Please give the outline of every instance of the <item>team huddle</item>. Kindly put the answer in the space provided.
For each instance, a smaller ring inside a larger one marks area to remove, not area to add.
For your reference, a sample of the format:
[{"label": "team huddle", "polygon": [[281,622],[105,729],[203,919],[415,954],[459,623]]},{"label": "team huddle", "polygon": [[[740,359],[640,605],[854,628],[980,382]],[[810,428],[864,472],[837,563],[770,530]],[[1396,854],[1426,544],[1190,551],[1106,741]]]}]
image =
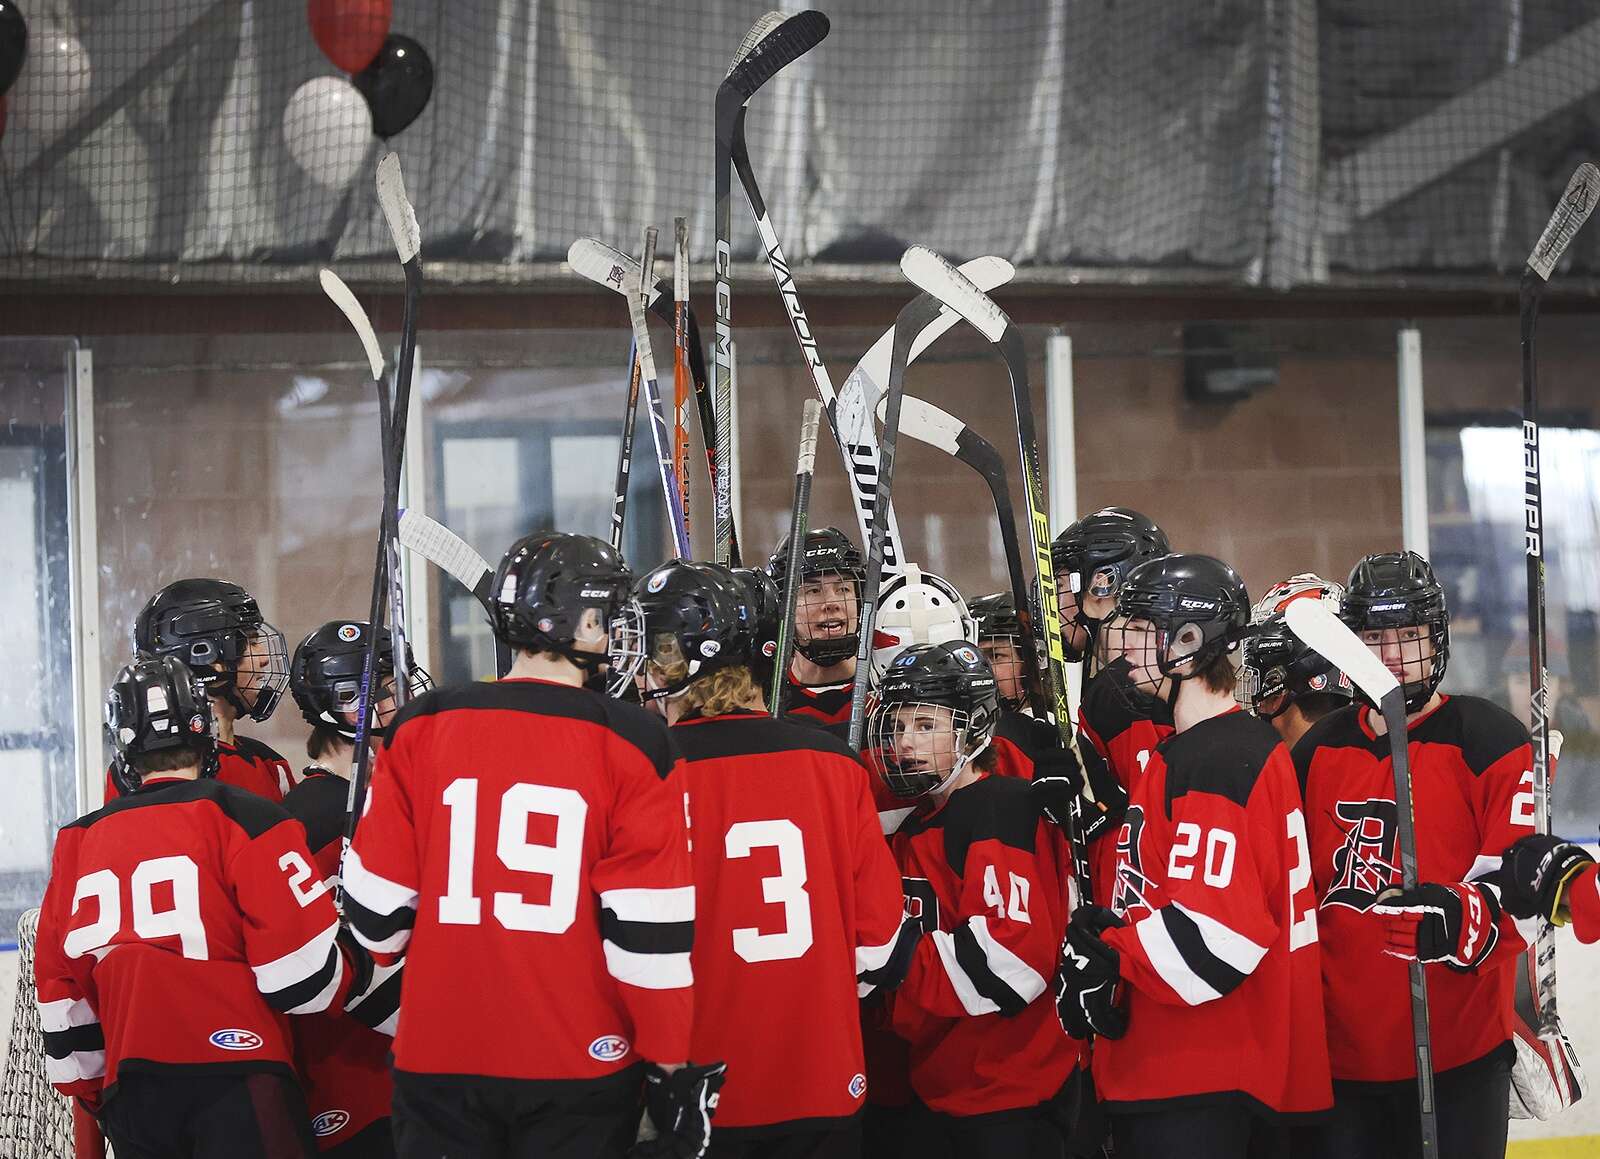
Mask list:
[{"label": "team huddle", "polygon": [[[289,650],[245,589],[217,579],[180,580],[153,596],[134,624],[135,655],[107,695],[108,803],[60,830],[38,928],[35,975],[50,1081],[96,1120],[120,1159],[161,1156],[952,1157],[1386,1157],[1421,1153],[1408,972],[1426,963],[1439,1152],[1453,1159],[1504,1155],[1511,1101],[1536,1099],[1541,1060],[1515,1019],[1516,973],[1539,920],[1572,921],[1581,939],[1600,939],[1600,872],[1582,848],[1536,833],[1529,731],[1491,701],[1440,692],[1451,652],[1444,589],[1425,560],[1410,552],[1368,555],[1342,584],[1298,574],[1253,604],[1237,571],[1209,555],[1176,551],[1147,516],[1111,507],[1077,520],[1052,545],[1065,655],[1085,676],[1075,729],[1035,716],[1027,689],[1040,667],[1029,618],[1009,593],[971,597],[909,564],[880,590],[867,671],[857,671],[865,565],[859,548],[833,527],[806,535],[801,559],[781,547],[764,570],[675,561],[636,577],[613,548],[588,536],[537,532],[511,546],[492,579],[492,628],[514,659],[504,679],[440,688],[368,623],[334,620]],[[1395,782],[1384,715],[1285,622],[1294,600],[1321,601],[1353,630],[1404,688],[1420,884],[1401,887]],[[303,771],[234,728],[267,718],[287,691],[311,728]],[[377,762],[347,850],[350,767],[370,732]],[[792,573],[799,593],[786,672],[781,592]],[[858,679],[869,686],[859,752],[846,741]],[[370,696],[361,685],[369,643],[379,655]]]}]

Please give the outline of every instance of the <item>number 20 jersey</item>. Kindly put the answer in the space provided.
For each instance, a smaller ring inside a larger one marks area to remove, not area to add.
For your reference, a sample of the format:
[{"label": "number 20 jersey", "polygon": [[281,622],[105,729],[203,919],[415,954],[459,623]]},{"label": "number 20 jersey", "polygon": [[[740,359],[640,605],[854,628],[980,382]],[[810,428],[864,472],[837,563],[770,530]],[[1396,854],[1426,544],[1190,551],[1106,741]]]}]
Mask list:
[{"label": "number 20 jersey", "polygon": [[697,912],[693,963],[697,999],[691,1058],[727,1060],[728,1074],[715,1117],[718,1136],[744,1127],[817,1126],[854,1115],[863,1104],[866,1085],[857,999],[876,988],[892,988],[903,978],[917,941],[919,923],[904,916],[899,871],[884,839],[868,786],[869,774],[846,744],[814,726],[748,712],[682,721],[672,729],[689,792]]},{"label": "number 20 jersey", "polygon": [[1236,709],[1176,733],[1157,747],[1132,791],[1118,846],[1111,908],[1128,923],[1103,935],[1119,954],[1130,1026],[1122,1039],[1096,1041],[1093,1072],[1100,1097],[1118,1111],[1155,1110],[1177,1105],[1236,1103],[1261,1111],[1294,1114],[1323,1110],[1332,1104],[1321,987],[1317,916],[1301,800],[1289,755],[1271,726]]},{"label": "number 20 jersey", "polygon": [[347,919],[380,962],[406,957],[394,1064],[399,1071],[534,1080],[598,1080],[643,1059],[672,1064],[688,1059],[694,896],[687,846],[684,788],[664,722],[639,708],[578,688],[540,680],[510,679],[436,689],[412,701],[396,716],[374,770],[368,802],[343,868]]}]

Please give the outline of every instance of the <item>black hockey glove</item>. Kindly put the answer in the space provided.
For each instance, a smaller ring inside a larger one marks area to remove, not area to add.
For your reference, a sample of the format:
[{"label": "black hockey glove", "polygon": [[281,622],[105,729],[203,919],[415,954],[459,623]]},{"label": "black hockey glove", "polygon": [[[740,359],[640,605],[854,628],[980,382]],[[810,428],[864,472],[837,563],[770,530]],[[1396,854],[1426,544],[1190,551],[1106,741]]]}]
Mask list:
[{"label": "black hockey glove", "polygon": [[347,964],[352,976],[348,993],[351,998],[364,994],[372,982],[374,971],[374,961],[369,951],[357,941],[350,929],[341,922],[336,930],[336,942]]},{"label": "black hockey glove", "polygon": [[1125,921],[1104,907],[1086,906],[1076,910],[1069,922],[1054,980],[1058,1018],[1065,1032],[1071,1037],[1086,1040],[1093,1035],[1114,1039],[1122,1037],[1127,1031],[1128,1016],[1120,1004],[1120,955],[1099,936],[1107,929],[1125,926]]},{"label": "black hockey glove", "polygon": [[[1075,809],[1085,842],[1092,841],[1119,826],[1126,810],[1127,795],[1110,771],[1097,751],[1090,747],[1078,749],[1081,759],[1068,749],[1047,750],[1036,757],[1034,778],[1029,789],[1043,816],[1065,830]],[[1081,797],[1086,775],[1096,802],[1091,802]]]},{"label": "black hockey glove", "polygon": [[1571,917],[1561,904],[1567,885],[1575,875],[1594,863],[1594,859],[1581,847],[1551,835],[1535,834],[1520,839],[1505,851],[1501,870],[1495,877],[1502,887],[1502,902],[1507,912],[1520,919],[1538,916],[1557,924],[1562,924]]},{"label": "black hockey glove", "polygon": [[701,1066],[687,1064],[669,1074],[653,1062],[646,1065],[644,1094],[646,1114],[656,1133],[655,1138],[637,1142],[630,1154],[636,1159],[667,1157],[674,1159],[701,1159],[709,1147],[711,1123],[719,1097],[718,1093],[725,1080],[726,1063],[718,1062]]},{"label": "black hockey glove", "polygon": [[1487,958],[1498,942],[1501,907],[1497,889],[1481,882],[1464,883],[1421,883],[1413,889],[1386,894],[1371,910],[1384,918],[1388,944],[1383,952],[1397,958],[1447,965],[1460,972],[1472,971]]}]

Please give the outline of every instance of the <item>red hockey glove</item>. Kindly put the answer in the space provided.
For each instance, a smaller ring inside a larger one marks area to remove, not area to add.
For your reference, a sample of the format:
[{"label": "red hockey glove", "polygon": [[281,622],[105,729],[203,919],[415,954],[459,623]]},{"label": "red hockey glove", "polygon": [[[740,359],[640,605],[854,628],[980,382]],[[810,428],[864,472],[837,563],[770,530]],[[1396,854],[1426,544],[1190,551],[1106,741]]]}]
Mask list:
[{"label": "red hockey glove", "polygon": [[1384,918],[1388,942],[1385,953],[1398,958],[1445,964],[1461,972],[1473,970],[1492,952],[1498,940],[1501,905],[1495,888],[1479,883],[1421,883],[1413,889],[1389,894],[1371,911]]}]

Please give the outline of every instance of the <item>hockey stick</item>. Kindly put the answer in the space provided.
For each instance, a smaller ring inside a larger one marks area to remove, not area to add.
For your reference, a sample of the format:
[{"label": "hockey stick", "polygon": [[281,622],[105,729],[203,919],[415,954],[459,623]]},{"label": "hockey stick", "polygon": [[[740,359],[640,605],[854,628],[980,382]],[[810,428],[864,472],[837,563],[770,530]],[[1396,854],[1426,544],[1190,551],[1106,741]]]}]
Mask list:
[{"label": "hockey stick", "polygon": [[[1319,600],[1293,600],[1283,612],[1288,626],[1297,637],[1350,678],[1382,714],[1389,742],[1397,815],[1397,839],[1403,889],[1410,890],[1418,884],[1418,876],[1405,698],[1403,688],[1384,664]],[[1413,1037],[1417,1078],[1422,1153],[1425,1159],[1439,1159],[1426,974],[1422,961],[1413,958],[1409,964]]]},{"label": "hockey stick", "polygon": [[[414,366],[422,272],[420,258],[420,229],[413,209],[406,197],[398,155],[390,151],[380,161],[377,174],[378,198],[404,272],[405,288],[400,350],[397,370],[391,435],[393,470],[385,472],[384,504],[380,520],[380,543],[387,543],[396,536],[398,520],[398,490]],[[363,665],[358,711],[355,761],[347,801],[347,816],[341,858],[349,849],[364,801],[371,768],[370,733],[373,686],[383,622],[384,568],[375,573],[370,620],[372,626]],[[397,657],[405,645],[398,637],[392,641]],[[338,897],[342,905],[342,885]]]},{"label": "hockey stick", "polygon": [[887,541],[887,509],[892,497],[892,487],[905,377],[911,342],[938,315],[939,302],[929,294],[920,294],[899,311],[896,322],[884,400],[884,424],[879,447],[880,471],[871,514],[865,579],[858,609],[858,642],[848,735],[850,747],[858,752],[863,749],[866,704],[877,604],[884,571],[884,553]]},{"label": "hockey stick", "polygon": [[[1520,283],[1520,332],[1523,426],[1524,540],[1527,580],[1530,686],[1529,695],[1536,828],[1543,834],[1551,831],[1551,779],[1542,487],[1536,364],[1536,328],[1540,302],[1554,267],[1594,209],[1600,190],[1600,171],[1587,162],[1578,167],[1528,259]],[[1544,1065],[1549,1068],[1561,1106],[1566,1107],[1582,1096],[1580,1073],[1561,1029],[1557,1008],[1554,929],[1548,922],[1541,921],[1518,988],[1519,1015],[1536,1029]]]},{"label": "hockey stick", "polygon": [[[494,571],[490,564],[461,538],[437,521],[417,511],[402,508],[398,522],[398,540],[400,544],[452,577],[482,605],[492,624],[493,615],[490,597]],[[503,678],[511,666],[510,647],[496,636],[496,678]]]},{"label": "hockey stick", "polygon": [[[1047,689],[1052,710],[1048,717],[1060,734],[1064,747],[1077,754],[1077,744],[1067,700],[1067,685],[1059,609],[1050,552],[1051,540],[1022,336],[1003,310],[943,257],[924,246],[911,246],[902,258],[901,267],[907,278],[967,320],[996,348],[1006,365],[1011,386],[1018,436],[1021,472],[1029,513],[1030,544],[1035,564],[1035,594],[1043,623],[1033,623],[1035,647],[1047,660]],[[1080,815],[1074,817],[1068,836],[1080,882],[1087,888],[1089,881],[1089,862]],[[1019,616],[1024,612],[1023,603],[1018,603]]]},{"label": "hockey stick", "polygon": [[[804,544],[808,529],[809,509],[822,405],[815,399],[807,399],[804,404],[789,535],[789,560],[798,562],[804,558]],[[794,646],[794,627],[802,567],[794,565],[787,568],[770,697],[770,714],[774,719],[783,716],[783,697]]]},{"label": "hockey stick", "polygon": [[614,484],[613,505],[610,523],[610,545],[620,553],[622,549],[628,492],[630,482],[633,444],[642,371],[638,356],[636,341],[630,337],[628,390],[625,395]]},{"label": "hockey stick", "polygon": [[681,493],[672,461],[673,449],[659,386],[645,311],[646,271],[652,270],[658,233],[654,226],[645,230],[640,279],[635,284],[635,290],[626,297],[640,372],[644,385],[664,502],[677,557],[686,560],[692,557],[681,499]]},{"label": "hockey stick", "polygon": [[731,210],[732,158],[735,136],[742,124],[742,110],[758,89],[784,67],[826,36],[829,22],[823,14],[806,11],[785,19],[781,13],[769,13],[758,20],[744,39],[715,95],[715,231],[716,322],[713,355],[716,423],[715,563],[732,564],[733,523],[732,508],[731,420],[733,365],[731,318]]},{"label": "hockey stick", "polygon": [[[580,238],[569,247],[568,262],[576,273],[619,294],[626,294],[638,277],[638,263],[620,250],[592,238]],[[703,356],[703,346],[692,303],[687,312],[689,365],[707,458],[708,479],[714,486],[717,476],[716,458],[717,424]],[[658,282],[651,285],[647,307],[658,317],[670,324],[675,320]],[[736,528],[730,525],[732,557],[736,563],[741,558]]]},{"label": "hockey stick", "polygon": [[675,222],[673,329],[674,333],[674,379],[673,466],[679,486],[679,495],[686,533],[692,541],[690,480],[688,470],[688,414],[689,374],[687,365],[689,274],[688,231],[686,218],[678,217]]}]

